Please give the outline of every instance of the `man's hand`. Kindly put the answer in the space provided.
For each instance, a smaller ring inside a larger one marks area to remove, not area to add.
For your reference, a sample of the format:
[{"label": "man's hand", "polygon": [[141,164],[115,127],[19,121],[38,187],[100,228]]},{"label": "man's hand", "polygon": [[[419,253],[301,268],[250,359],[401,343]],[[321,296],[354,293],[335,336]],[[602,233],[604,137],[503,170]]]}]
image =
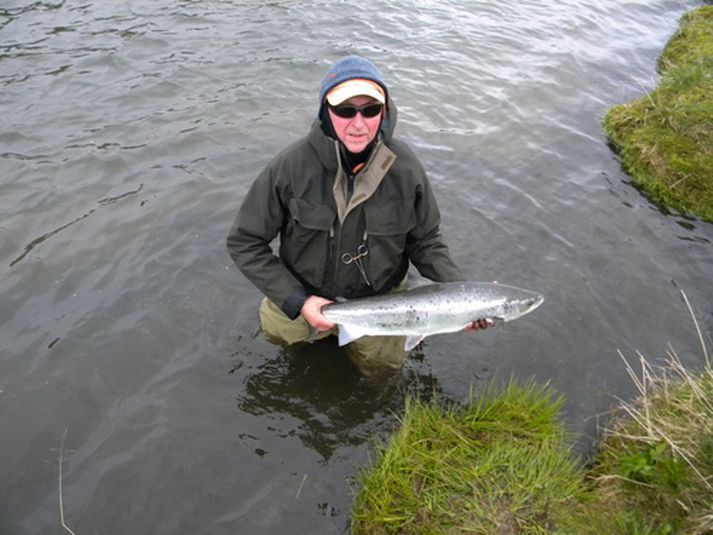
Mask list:
[{"label": "man's hand", "polygon": [[330,300],[314,295],[307,298],[301,309],[301,314],[306,321],[310,325],[318,331],[322,332],[330,329],[336,325],[325,318],[321,311],[322,307],[332,302]]},{"label": "man's hand", "polygon": [[467,332],[475,331],[485,329],[489,327],[494,325],[494,322],[488,319],[480,319],[478,320],[474,320],[463,329]]}]

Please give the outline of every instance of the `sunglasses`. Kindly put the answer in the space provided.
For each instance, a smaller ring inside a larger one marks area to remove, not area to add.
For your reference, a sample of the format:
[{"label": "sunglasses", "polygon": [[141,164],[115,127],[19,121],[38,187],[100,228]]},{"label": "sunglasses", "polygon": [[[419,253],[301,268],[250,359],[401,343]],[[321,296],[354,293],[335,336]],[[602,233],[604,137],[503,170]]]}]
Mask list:
[{"label": "sunglasses", "polygon": [[351,118],[355,117],[357,113],[361,113],[364,118],[371,118],[375,117],[381,113],[383,106],[381,103],[372,103],[367,105],[359,106],[348,105],[328,106],[338,117],[345,118]]}]

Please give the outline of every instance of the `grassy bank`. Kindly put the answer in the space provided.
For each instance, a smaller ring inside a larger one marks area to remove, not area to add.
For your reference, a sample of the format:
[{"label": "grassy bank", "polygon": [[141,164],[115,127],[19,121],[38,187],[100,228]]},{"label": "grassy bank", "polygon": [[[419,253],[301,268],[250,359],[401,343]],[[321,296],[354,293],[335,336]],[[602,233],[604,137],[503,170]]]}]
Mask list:
[{"label": "grassy bank", "polygon": [[537,533],[538,526],[547,525],[553,512],[580,490],[582,476],[580,469],[570,457],[564,430],[556,417],[562,400],[554,399],[547,388],[533,385],[519,386],[511,384],[500,394],[491,392],[464,407],[439,407],[435,402],[424,403],[411,399],[407,404],[401,427],[385,448],[379,450],[375,465],[362,476],[352,515],[352,532],[357,534],[509,533]]},{"label": "grassy bank", "polygon": [[613,107],[606,116],[604,122],[605,131],[616,151],[620,153],[625,170],[631,175],[635,185],[644,191],[658,205],[713,222],[713,6],[704,6],[687,14],[681,19],[680,28],[667,44],[658,62],[658,70],[661,76],[660,84],[652,92],[633,102]]},{"label": "grassy bank", "polygon": [[500,534],[603,534],[660,535],[713,533],[713,372],[709,365],[700,375],[691,375],[673,357],[667,370],[655,371],[641,359],[644,372],[639,378],[630,370],[642,394],[635,403],[623,405],[619,414],[613,418],[592,466],[585,470],[572,458],[566,434],[557,416],[561,402],[546,386],[512,384],[498,394],[492,391],[465,406],[445,407],[409,400],[401,426],[386,445],[378,449],[373,466],[361,473],[352,514],[353,534],[433,534],[456,533]]}]

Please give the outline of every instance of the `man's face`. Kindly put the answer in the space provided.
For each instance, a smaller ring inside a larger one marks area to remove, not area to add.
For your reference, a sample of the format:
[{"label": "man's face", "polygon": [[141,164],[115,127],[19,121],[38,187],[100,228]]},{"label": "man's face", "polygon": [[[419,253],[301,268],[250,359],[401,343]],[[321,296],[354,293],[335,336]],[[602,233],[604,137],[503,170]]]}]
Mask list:
[{"label": "man's face", "polygon": [[[380,113],[373,117],[365,117],[361,112],[357,112],[355,116],[351,118],[344,118],[339,116],[329,107],[329,114],[335,132],[338,138],[351,153],[360,153],[370,144],[377,135],[383,114],[383,107]],[[361,107],[373,104],[380,104],[376,101],[368,96],[355,96],[340,104],[340,106],[350,106]]]}]

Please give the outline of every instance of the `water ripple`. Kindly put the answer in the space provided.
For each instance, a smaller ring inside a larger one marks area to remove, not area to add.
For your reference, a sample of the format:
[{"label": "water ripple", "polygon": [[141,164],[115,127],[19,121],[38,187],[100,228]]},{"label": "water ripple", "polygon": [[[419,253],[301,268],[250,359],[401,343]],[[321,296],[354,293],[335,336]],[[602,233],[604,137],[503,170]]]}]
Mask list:
[{"label": "water ripple", "polygon": [[[634,348],[655,356],[670,343],[697,366],[696,342],[672,279],[697,305],[702,328],[713,331],[712,225],[659,211],[631,186],[603,137],[600,120],[611,105],[636,98],[656,83],[655,61],[682,13],[701,4],[696,0],[426,1],[417,4],[380,0],[364,3],[282,0],[271,2],[204,1],[58,2],[13,0],[0,9],[0,163],[0,296],[2,428],[14,431],[1,434],[0,494],[6,497],[2,530],[40,534],[56,529],[55,475],[45,462],[65,428],[75,454],[66,464],[66,497],[83,531],[152,533],[205,532],[337,533],[346,529],[353,492],[345,482],[367,461],[373,435],[386,436],[408,390],[462,400],[479,380],[517,376],[547,380],[568,395],[572,430],[592,434],[592,415],[609,410],[608,394],[630,395],[615,348]],[[468,278],[521,284],[547,295],[541,311],[504,330],[477,336],[435,337],[413,358],[395,386],[369,387],[329,348],[290,356],[259,337],[256,312],[261,296],[232,266],[223,245],[237,206],[269,158],[306,131],[317,110],[320,78],[333,60],[350,53],[366,54],[381,68],[400,111],[397,132],[413,145],[430,176],[441,207],[443,234]]]}]

